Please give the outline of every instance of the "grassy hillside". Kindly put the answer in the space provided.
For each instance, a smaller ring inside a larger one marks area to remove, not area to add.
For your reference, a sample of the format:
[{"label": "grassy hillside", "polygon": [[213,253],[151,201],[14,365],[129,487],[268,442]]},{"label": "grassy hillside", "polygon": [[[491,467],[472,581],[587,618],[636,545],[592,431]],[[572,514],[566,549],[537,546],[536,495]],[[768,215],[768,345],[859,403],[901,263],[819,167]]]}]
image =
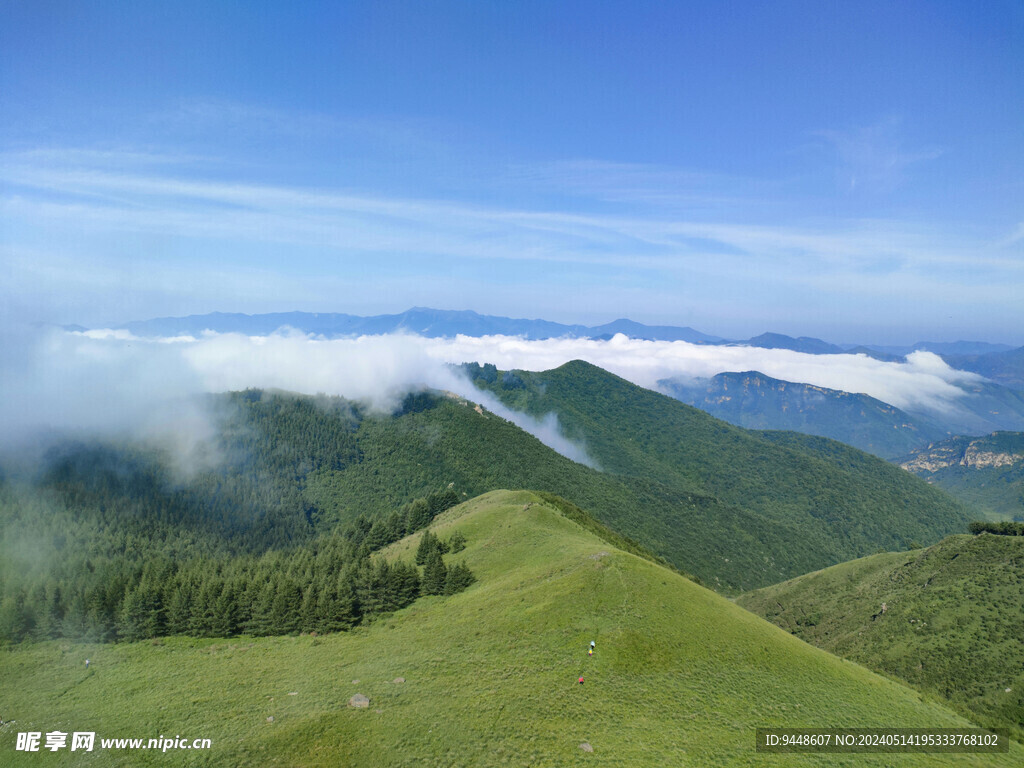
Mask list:
[{"label": "grassy hillside", "polygon": [[775,379],[755,371],[738,373],[721,373],[709,379],[696,380],[668,379],[659,382],[671,396],[732,424],[749,429],[789,430],[834,439],[889,460],[906,455],[914,449],[948,436],[942,428],[921,417],[915,417],[870,396]]},{"label": "grassy hillside", "polygon": [[497,393],[507,404],[540,416],[554,411],[569,436],[581,441],[605,471],[655,484],[678,493],[708,495],[766,521],[756,532],[770,542],[768,559],[784,550],[774,539],[774,530],[797,531],[811,555],[801,562],[837,562],[831,558],[863,555],[883,549],[904,549],[913,542],[932,543],[949,533],[964,531],[970,514],[960,502],[884,461],[838,442],[809,436],[758,433],[734,427],[664,395],[640,388],[592,365],[578,361],[542,373],[513,372],[488,378],[480,368],[475,383]]},{"label": "grassy hillside", "polygon": [[956,437],[932,444],[915,452],[901,462],[901,466],[976,508],[992,519],[1011,519],[1024,520],[1024,432],[996,432],[982,437]]},{"label": "grassy hillside", "polygon": [[[848,726],[963,727],[967,722],[909,689],[807,645],[718,596],[653,563],[617,549],[528,492],[497,492],[456,507],[437,519],[431,528],[443,537],[460,530],[468,540],[466,551],[445,558],[466,561],[480,580],[458,596],[428,598],[368,626],[337,635],[200,641],[184,639],[100,646],[47,643],[0,651],[0,710],[6,723],[0,730],[4,765],[414,766],[562,766],[582,760],[608,766],[696,765],[705,766],[763,765],[767,759],[754,754],[754,730],[760,726]],[[94,730],[101,736],[180,736],[211,738],[211,751],[71,753],[14,753],[16,731]],[[1019,766],[1024,754],[1016,745],[1010,754],[900,756],[900,766]],[[787,765],[891,766],[892,756],[815,755],[783,758]],[[417,538],[394,544],[385,557],[411,560]],[[370,698],[368,709],[349,708],[346,703],[357,692]],[[586,656],[589,640],[597,641],[597,654]]]},{"label": "grassy hillside", "polygon": [[984,535],[953,536],[925,550],[873,555],[740,596],[738,603],[813,644],[948,699],[957,709],[987,724],[1015,728],[1018,739],[1024,736],[1024,593],[1024,537]]}]

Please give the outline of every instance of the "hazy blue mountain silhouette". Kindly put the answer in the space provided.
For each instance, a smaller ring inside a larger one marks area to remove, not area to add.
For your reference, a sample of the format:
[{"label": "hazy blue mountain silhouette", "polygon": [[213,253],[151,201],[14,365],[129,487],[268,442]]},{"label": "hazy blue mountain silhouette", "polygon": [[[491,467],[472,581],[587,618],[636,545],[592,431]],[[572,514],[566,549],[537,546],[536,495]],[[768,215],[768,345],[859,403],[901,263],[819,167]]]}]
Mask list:
[{"label": "hazy blue mountain silhouette", "polygon": [[617,333],[623,333],[634,338],[657,340],[680,340],[698,343],[715,343],[723,340],[688,327],[648,326],[626,319],[621,319],[598,326],[570,325],[539,319],[518,319],[480,314],[472,311],[457,311],[415,307],[403,313],[365,317],[338,313],[287,312],[250,315],[238,313],[213,313],[183,317],[167,317],[127,323],[120,327],[140,336],[198,335],[205,330],[263,335],[285,328],[332,337],[341,336],[390,333],[404,331],[430,337],[449,337],[461,334],[473,336],[494,335],[513,335],[533,339],[567,337],[588,338],[609,338]]}]

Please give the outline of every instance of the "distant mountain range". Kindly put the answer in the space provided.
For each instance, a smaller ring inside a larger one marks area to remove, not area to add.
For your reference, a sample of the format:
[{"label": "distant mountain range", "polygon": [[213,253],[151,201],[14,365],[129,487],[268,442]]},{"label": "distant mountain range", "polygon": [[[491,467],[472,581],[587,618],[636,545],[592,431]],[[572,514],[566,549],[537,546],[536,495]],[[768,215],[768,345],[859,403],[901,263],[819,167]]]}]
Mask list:
[{"label": "distant mountain range", "polygon": [[776,333],[765,333],[742,342],[735,342],[743,345],[769,349],[785,349],[812,354],[842,354],[845,350],[838,346],[813,337],[802,337],[796,338]]},{"label": "distant mountain range", "polygon": [[252,335],[266,335],[285,327],[329,337],[357,335],[371,335],[404,332],[430,337],[505,335],[520,336],[530,339],[542,339],[563,337],[608,339],[619,333],[635,338],[648,340],[683,341],[694,343],[716,343],[724,340],[687,327],[649,326],[623,318],[599,326],[569,325],[538,319],[517,319],[479,314],[472,311],[454,311],[415,307],[402,313],[366,317],[346,314],[294,312],[251,315],[236,313],[214,313],[181,317],[168,317],[127,323],[119,327],[139,336],[158,336],[197,335],[205,331],[242,333]]},{"label": "distant mountain range", "polygon": [[871,348],[878,352],[896,355],[905,355],[915,351],[927,351],[943,356],[970,355],[983,355],[1009,351],[1015,348],[1009,345],[975,341],[961,341],[952,342],[918,342],[910,346],[900,346],[872,345]]},{"label": "distant mountain range", "polygon": [[982,354],[956,354],[942,355],[943,359],[952,367],[977,373],[984,376],[1001,385],[1016,389],[1024,389],[1024,347],[998,351]]},{"label": "distant mountain range", "polygon": [[721,373],[709,379],[667,379],[659,382],[663,391],[675,398],[733,424],[750,429],[791,430],[835,439],[887,459],[901,457],[927,443],[943,439],[949,434],[942,426],[925,417],[913,416],[895,407],[867,395],[850,393],[817,386],[774,379],[756,371],[738,373]]},{"label": "distant mountain range", "polygon": [[959,384],[969,395],[958,400],[957,409],[944,412],[904,411],[872,397],[818,386],[775,379],[756,371],[722,373],[708,379],[671,378],[658,381],[662,391],[681,401],[699,408],[730,423],[750,429],[789,430],[836,439],[889,460],[896,460],[931,443],[959,434],[978,435],[998,430],[1024,430],[1024,393],[988,382]]},{"label": "distant mountain range", "polygon": [[[196,335],[206,330],[261,335],[288,328],[329,337],[393,333],[403,331],[431,337],[510,335],[534,339],[569,337],[576,338],[607,339],[620,333],[635,339],[749,346],[770,349],[785,349],[811,354],[861,353],[885,360],[897,360],[914,351],[929,351],[958,362],[954,366],[978,372],[997,380],[1006,368],[1014,370],[1014,379],[1024,384],[1024,347],[1016,349],[1008,345],[976,341],[924,342],[901,346],[851,344],[839,345],[812,337],[794,337],[777,333],[766,333],[744,340],[728,339],[699,331],[689,327],[647,325],[624,318],[600,325],[565,324],[539,319],[516,319],[473,312],[415,307],[402,313],[367,316],[333,313],[288,312],[263,314],[223,313],[219,312],[181,317],[167,317],[131,322],[115,326],[141,336]],[[86,329],[79,325],[66,325],[64,329],[79,331]]]},{"label": "distant mountain range", "polygon": [[[125,323],[119,327],[141,337],[197,336],[206,331],[262,336],[286,328],[330,338],[403,332],[431,337],[506,335],[535,340],[558,338],[609,339],[618,334],[641,340],[682,341],[696,344],[784,349],[812,355],[863,354],[886,362],[902,362],[909,353],[925,350],[941,356],[951,366],[987,377],[994,381],[959,385],[971,395],[958,400],[958,408],[945,413],[906,412],[868,396],[775,379],[755,371],[722,373],[712,378],[686,381],[680,378],[659,382],[668,394],[736,425],[748,428],[790,430],[837,439],[887,459],[895,459],[951,435],[979,435],[998,430],[1024,430],[1024,392],[1016,391],[1024,388],[1024,349],[978,341],[920,342],[910,346],[838,345],[813,337],[795,337],[769,332],[744,340],[728,340],[687,327],[649,326],[625,318],[594,326],[558,323],[541,319],[518,319],[461,311],[416,307],[401,313],[365,317],[350,314],[293,312],[261,314],[221,313],[161,318]],[[67,330],[82,331],[82,326],[64,326]]]}]

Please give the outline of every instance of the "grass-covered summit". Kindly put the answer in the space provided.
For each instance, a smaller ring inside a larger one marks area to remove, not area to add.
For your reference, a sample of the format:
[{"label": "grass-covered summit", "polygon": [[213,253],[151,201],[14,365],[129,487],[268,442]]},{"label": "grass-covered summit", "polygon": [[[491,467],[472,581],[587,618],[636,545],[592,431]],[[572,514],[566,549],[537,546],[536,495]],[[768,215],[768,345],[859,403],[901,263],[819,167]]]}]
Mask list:
[{"label": "grass-covered summit", "polygon": [[[0,747],[11,765],[85,765],[68,752],[27,757],[13,752],[14,731],[69,727],[115,736],[173,734],[213,739],[213,750],[163,754],[140,751],[96,755],[91,764],[118,766],[176,765],[399,766],[563,766],[583,761],[604,766],[722,766],[767,764],[892,766],[894,755],[771,758],[754,753],[755,729],[760,726],[845,726],[964,727],[969,723],[905,687],[810,646],[666,568],[626,552],[565,516],[552,501],[532,493],[499,491],[465,503],[436,518],[430,530],[445,539],[461,531],[468,545],[455,557],[469,564],[479,580],[459,595],[429,598],[351,632],[321,636],[164,641],[98,646],[46,643],[20,647],[0,654],[0,710],[17,724],[0,730]],[[1024,754],[1016,747],[1009,755],[900,755],[900,766],[1018,766]],[[420,535],[393,544],[381,557],[412,561]],[[356,693],[370,698],[367,709],[347,706]],[[591,639],[598,645],[592,658],[585,652]]]},{"label": "grass-covered summit", "polygon": [[737,602],[809,642],[949,700],[955,707],[986,724],[1012,728],[1019,740],[1024,734],[1024,537],[983,534],[975,536],[952,536],[929,548],[909,552],[880,554],[846,563],[740,596]]}]

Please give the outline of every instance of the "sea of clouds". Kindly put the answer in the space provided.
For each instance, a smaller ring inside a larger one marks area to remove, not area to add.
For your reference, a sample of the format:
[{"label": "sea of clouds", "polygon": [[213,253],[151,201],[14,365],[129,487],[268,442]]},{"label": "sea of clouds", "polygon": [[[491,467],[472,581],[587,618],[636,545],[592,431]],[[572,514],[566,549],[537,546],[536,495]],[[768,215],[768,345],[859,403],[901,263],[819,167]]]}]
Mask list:
[{"label": "sea of clouds", "polygon": [[568,339],[529,340],[504,336],[429,338],[399,334],[325,340],[285,329],[265,337],[213,332],[196,337],[140,338],[121,330],[65,331],[53,328],[3,334],[5,355],[0,372],[0,428],[7,448],[49,434],[64,436],[127,436],[159,442],[185,458],[212,436],[212,419],[195,395],[250,388],[277,389],[309,394],[328,394],[363,401],[379,413],[393,411],[406,393],[427,388],[454,392],[521,426],[551,447],[574,460],[593,465],[583,448],[562,435],[555,413],[538,420],[508,409],[489,393],[481,392],[451,364],[466,362],[493,363],[501,369],[546,370],[576,359],[586,360],[643,387],[656,389],[661,378],[706,378],[722,372],[756,370],[775,378],[867,394],[908,411],[940,413],[956,411],[958,401],[967,396],[960,385],[981,379],[977,375],[952,369],[934,353],[915,352],[903,362],[884,362],[861,355],[813,355],[784,350],[630,339],[621,335],[608,340]]}]

